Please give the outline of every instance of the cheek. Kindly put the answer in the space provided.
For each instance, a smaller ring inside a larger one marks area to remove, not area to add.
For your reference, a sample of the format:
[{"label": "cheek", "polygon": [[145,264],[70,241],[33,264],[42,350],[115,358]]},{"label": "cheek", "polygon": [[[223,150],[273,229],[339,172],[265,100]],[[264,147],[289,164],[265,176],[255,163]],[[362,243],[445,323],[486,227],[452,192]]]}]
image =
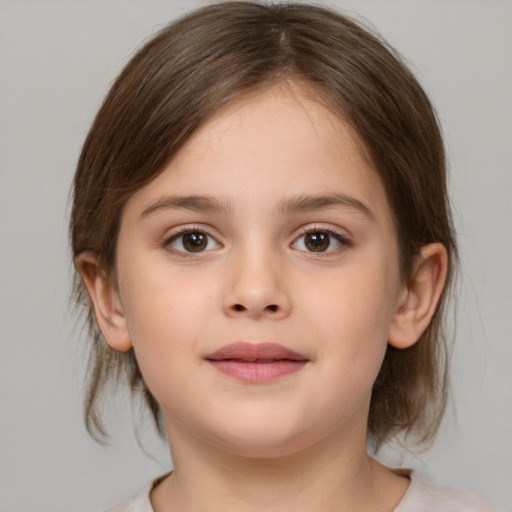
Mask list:
[{"label": "cheek", "polygon": [[340,272],[338,276],[325,281],[323,288],[323,293],[319,293],[322,287],[318,287],[314,297],[310,297],[303,307],[309,313],[305,322],[313,327],[317,340],[317,345],[330,370],[329,375],[344,381],[348,386],[352,383],[356,386],[371,386],[379,371],[387,346],[388,335],[393,321],[395,303],[394,299],[398,278],[397,270],[375,260],[372,265],[368,264],[355,268],[351,267],[350,272]]},{"label": "cheek", "polygon": [[204,291],[212,289],[212,283],[208,282],[208,276],[203,273],[191,272],[189,268],[177,269],[157,250],[148,254],[132,254],[122,267],[126,269],[123,277],[120,281],[120,289],[123,306],[128,322],[130,332],[135,344],[145,343],[149,339],[156,343],[163,336],[167,338],[173,334],[179,336],[182,329],[192,330],[200,320],[205,301],[211,300],[211,295]]},{"label": "cheek", "polygon": [[137,280],[126,275],[121,291],[121,296],[128,329],[140,368],[146,382],[154,394],[158,396],[158,390],[152,388],[160,386],[159,381],[174,380],[187,364],[193,364],[194,360],[190,356],[198,352],[197,340],[200,339],[200,333],[208,323],[208,312],[211,308],[212,294],[201,293],[200,286],[208,290],[208,283],[192,281],[185,276],[175,273],[171,275],[165,265],[161,268],[155,264],[141,267],[136,271],[130,272],[130,276],[137,276]]},{"label": "cheek", "polygon": [[358,340],[358,346],[387,339],[394,313],[395,301],[396,279],[387,277],[394,272],[389,272],[385,265],[365,265],[361,265],[358,269],[350,269],[346,272],[340,272],[338,276],[331,277],[327,279],[322,292],[318,291],[311,307],[315,307],[315,316],[322,320],[323,328],[330,330],[330,334],[327,339],[348,337],[354,341]]}]

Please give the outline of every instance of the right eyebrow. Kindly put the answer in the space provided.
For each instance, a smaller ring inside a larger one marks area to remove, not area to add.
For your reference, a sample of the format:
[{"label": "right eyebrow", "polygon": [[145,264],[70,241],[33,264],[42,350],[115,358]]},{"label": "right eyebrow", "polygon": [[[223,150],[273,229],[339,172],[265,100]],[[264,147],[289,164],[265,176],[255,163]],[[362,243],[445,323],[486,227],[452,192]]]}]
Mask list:
[{"label": "right eyebrow", "polygon": [[362,214],[371,221],[375,223],[375,215],[369,206],[363,202],[353,197],[339,193],[327,193],[329,194],[311,195],[299,194],[280,202],[279,207],[279,212],[284,214],[291,215],[298,213],[322,210],[333,208],[340,208],[351,209]]},{"label": "right eyebrow", "polygon": [[164,210],[170,210],[185,209],[198,212],[215,213],[225,215],[229,214],[232,210],[231,206],[228,201],[214,196],[206,195],[189,195],[185,196],[166,196],[162,197],[148,205],[140,215],[141,220],[157,212]]}]

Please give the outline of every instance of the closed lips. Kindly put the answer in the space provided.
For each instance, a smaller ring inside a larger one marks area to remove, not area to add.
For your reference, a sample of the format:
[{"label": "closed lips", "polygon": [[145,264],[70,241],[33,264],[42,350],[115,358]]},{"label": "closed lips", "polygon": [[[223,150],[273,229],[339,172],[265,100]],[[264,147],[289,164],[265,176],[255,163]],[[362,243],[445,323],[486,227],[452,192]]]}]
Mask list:
[{"label": "closed lips", "polygon": [[214,367],[222,373],[242,382],[252,384],[261,384],[274,381],[297,372],[305,366],[309,359],[303,355],[286,348],[278,344],[266,343],[253,344],[244,342],[238,342],[224,347],[205,357]]},{"label": "closed lips", "polygon": [[273,343],[257,343],[237,342],[223,347],[207,356],[206,359],[213,361],[226,360],[234,360],[252,362],[268,363],[285,359],[296,361],[308,361],[307,357],[301,354],[291,350],[281,345]]}]

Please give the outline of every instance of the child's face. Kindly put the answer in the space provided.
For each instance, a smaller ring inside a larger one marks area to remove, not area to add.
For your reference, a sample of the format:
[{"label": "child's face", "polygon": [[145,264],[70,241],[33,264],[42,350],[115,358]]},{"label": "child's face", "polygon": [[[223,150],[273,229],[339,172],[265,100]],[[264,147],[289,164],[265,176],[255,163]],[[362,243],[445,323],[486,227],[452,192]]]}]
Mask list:
[{"label": "child's face", "polygon": [[[123,210],[117,253],[119,301],[127,332],[110,343],[118,349],[127,349],[132,342],[146,384],[160,404],[171,440],[191,434],[196,440],[239,453],[261,456],[284,454],[327,440],[348,439],[365,444],[367,416],[372,386],[380,367],[404,290],[400,279],[396,235],[383,184],[361,154],[348,128],[326,110],[299,93],[276,88],[240,102],[223,111],[196,134],[156,179],[133,195]],[[241,342],[253,345],[272,343],[283,348],[256,346],[252,356],[266,362],[248,362],[252,355],[247,346],[230,345]],[[285,360],[269,362],[274,356]]]}]

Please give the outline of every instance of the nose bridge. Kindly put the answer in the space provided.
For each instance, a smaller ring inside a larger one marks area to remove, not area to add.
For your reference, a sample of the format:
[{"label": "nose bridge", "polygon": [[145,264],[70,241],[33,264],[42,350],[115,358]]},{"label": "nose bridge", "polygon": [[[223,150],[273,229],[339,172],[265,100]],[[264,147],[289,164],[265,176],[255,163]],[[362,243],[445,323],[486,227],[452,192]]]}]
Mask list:
[{"label": "nose bridge", "polygon": [[265,243],[248,240],[243,246],[234,248],[227,264],[228,284],[223,301],[223,307],[226,314],[239,316],[243,315],[255,318],[266,316],[274,318],[280,318],[288,314],[291,306],[289,297],[284,287],[284,279],[285,265],[282,257],[275,248],[270,246],[270,242]]}]

